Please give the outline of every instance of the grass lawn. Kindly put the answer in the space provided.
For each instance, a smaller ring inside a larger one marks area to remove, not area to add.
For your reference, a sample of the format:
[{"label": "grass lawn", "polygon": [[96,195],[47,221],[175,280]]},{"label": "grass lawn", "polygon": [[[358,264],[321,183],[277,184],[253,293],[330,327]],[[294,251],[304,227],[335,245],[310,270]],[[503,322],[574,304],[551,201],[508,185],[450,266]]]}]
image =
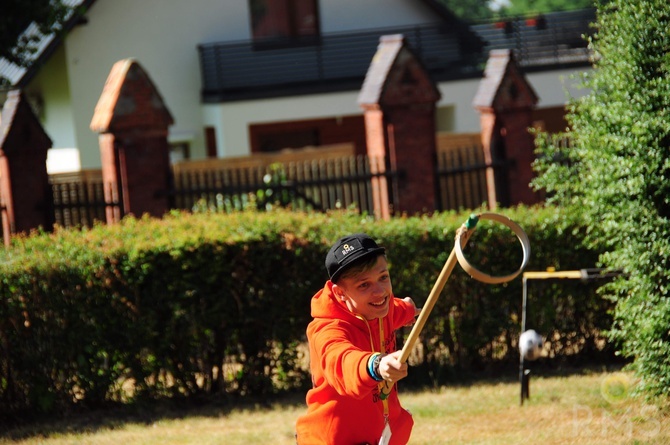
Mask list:
[{"label": "grass lawn", "polygon": [[[519,398],[520,386],[518,382],[481,382],[470,385],[442,387],[433,391],[411,392],[400,388],[401,403],[413,413],[415,424],[410,445],[463,444],[498,445],[514,444],[563,445],[661,445],[670,444],[670,409],[657,407],[631,395],[635,383],[629,374],[617,372],[582,372],[577,374],[547,377],[533,376],[530,386],[530,398],[520,407]],[[132,413],[95,413],[63,420],[27,426],[0,433],[0,444],[41,445],[85,444],[90,445],[174,445],[250,445],[261,444],[294,445],[293,428],[295,419],[305,410],[301,394],[270,406],[222,407],[211,406],[182,410],[173,408],[153,409],[151,413],[143,413],[137,409]]]}]

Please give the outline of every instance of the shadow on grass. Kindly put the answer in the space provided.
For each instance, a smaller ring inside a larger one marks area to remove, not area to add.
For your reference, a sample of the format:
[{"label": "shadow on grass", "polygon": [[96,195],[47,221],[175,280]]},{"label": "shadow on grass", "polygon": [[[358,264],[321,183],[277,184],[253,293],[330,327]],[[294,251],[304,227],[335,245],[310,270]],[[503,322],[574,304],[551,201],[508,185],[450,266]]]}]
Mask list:
[{"label": "shadow on grass", "polygon": [[[520,370],[519,363],[508,363],[495,366],[490,366],[485,369],[464,371],[455,371],[447,369],[442,369],[437,372],[431,372],[424,366],[418,366],[413,375],[411,371],[405,383],[405,387],[413,391],[429,390],[441,387],[464,387],[482,383],[509,383],[520,382]],[[572,363],[563,359],[541,358],[535,361],[525,361],[525,369],[529,369],[534,377],[565,377],[606,372],[615,372],[621,370],[628,362],[620,358],[613,359],[609,358],[601,362],[597,361]],[[427,384],[421,382],[432,382]]]},{"label": "shadow on grass", "polygon": [[238,410],[261,411],[300,406],[304,406],[304,393],[293,393],[262,399],[258,398],[212,399],[195,401],[186,399],[153,401],[141,401],[130,404],[114,404],[94,409],[88,409],[76,407],[66,412],[46,417],[28,413],[14,418],[0,420],[0,440],[18,441],[38,437],[47,437],[59,434],[77,434],[94,433],[101,430],[116,429],[129,424],[138,424],[149,425],[164,420],[177,420],[192,417],[205,417],[220,418]]},{"label": "shadow on grass", "polygon": [[[129,424],[140,424],[149,425],[162,420],[177,420],[192,417],[207,417],[218,418],[226,416],[232,412],[241,410],[262,412],[267,410],[305,406],[305,392],[297,392],[269,398],[212,398],[200,400],[182,399],[175,399],[156,401],[139,401],[132,404],[120,404],[90,409],[76,407],[66,412],[46,417],[32,414],[17,416],[13,419],[4,419],[0,421],[0,440],[18,441],[38,437],[47,437],[59,434],[75,434],[94,433],[100,430],[116,429]],[[572,367],[567,366],[559,367],[551,366],[550,361],[539,360],[530,364],[534,377],[548,378],[584,375],[592,373],[615,372],[622,368],[622,364],[615,364]],[[440,386],[457,388],[478,384],[519,382],[518,367],[495,375],[489,373],[471,374],[467,377],[450,379]],[[406,384],[402,391],[413,392],[431,391],[437,388],[424,385]]]}]

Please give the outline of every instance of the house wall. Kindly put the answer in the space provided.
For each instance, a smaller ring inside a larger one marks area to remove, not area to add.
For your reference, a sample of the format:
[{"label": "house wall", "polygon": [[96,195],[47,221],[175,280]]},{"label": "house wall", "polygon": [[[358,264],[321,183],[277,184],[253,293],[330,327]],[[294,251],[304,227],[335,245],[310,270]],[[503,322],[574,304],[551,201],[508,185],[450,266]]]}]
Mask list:
[{"label": "house wall", "polygon": [[[437,125],[438,131],[464,133],[480,131],[480,115],[473,107],[472,102],[482,79],[472,79],[467,81],[449,82],[443,82],[438,85],[442,95],[441,99],[438,104]],[[533,88],[539,99],[536,108],[550,108],[565,105],[569,98],[579,98],[588,92],[578,87],[575,76],[584,72],[584,69],[566,69],[552,71],[526,74],[526,78]],[[451,125],[447,122],[438,119],[454,119]]]},{"label": "house wall", "polygon": [[[100,168],[100,153],[97,136],[88,126],[112,65],[121,59],[135,58],[150,76],[175,120],[175,124],[170,128],[170,142],[189,142],[192,159],[205,158],[204,126],[215,127],[218,157],[248,155],[250,150],[249,125],[253,124],[324,118],[362,114],[357,102],[358,91],[214,104],[202,104],[200,98],[201,81],[197,45],[208,42],[249,40],[251,34],[247,0],[198,0],[197,5],[179,0],[97,0],[87,14],[88,23],[75,28],[68,34],[63,45],[29,87],[43,91],[45,102],[45,126],[56,148],[79,147],[82,168]],[[412,0],[319,0],[321,31],[325,33],[436,22],[439,18],[423,2]],[[438,131],[470,132],[479,130],[479,117],[471,104],[479,79],[439,84],[443,96],[438,105]],[[564,104],[565,94],[557,82],[559,72],[530,75],[530,80],[541,99],[541,104]]]},{"label": "house wall", "polygon": [[[209,104],[204,107],[209,118],[208,123],[220,129],[217,139],[217,150],[220,157],[248,155],[250,144],[249,125],[296,120],[307,120],[317,118],[336,118],[340,116],[363,115],[357,103],[358,91],[350,92],[303,96],[288,98],[278,98],[237,102],[225,104]],[[469,79],[461,81],[444,82],[437,84],[441,94],[441,98],[437,105],[437,130],[441,132],[467,133],[480,131],[480,118],[472,103],[481,79]],[[567,97],[578,97],[586,92],[575,88],[570,76],[580,71],[570,70],[564,70],[545,73],[531,73],[526,77],[540,98],[538,107],[552,107],[565,105]]]},{"label": "house wall", "polygon": [[70,92],[68,84],[65,51],[62,45],[56,51],[26,90],[26,97],[30,100],[45,131],[53,141],[54,147],[47,151],[47,164],[50,172],[55,172],[80,169],[80,161],[77,142],[74,130],[74,117],[70,105]]},{"label": "house wall", "polygon": [[325,33],[366,29],[414,25],[421,24],[435,23],[441,20],[430,8],[421,1],[393,0],[320,0],[319,2],[322,32]]},{"label": "house wall", "polygon": [[89,128],[90,120],[108,74],[114,63],[124,58],[135,58],[147,72],[161,93],[168,108],[175,118],[175,125],[170,128],[171,140],[188,141],[191,145],[191,152],[194,157],[203,157],[205,152],[202,115],[200,104],[200,72],[197,45],[204,42],[220,40],[238,40],[249,36],[249,24],[247,18],[247,1],[198,0],[196,8],[192,3],[175,0],[134,1],[130,0],[98,0],[87,14],[88,24],[74,28],[65,41],[73,112],[76,117],[75,131],[81,154],[83,168],[100,166],[97,137]]},{"label": "house wall", "polygon": [[[87,14],[88,23],[72,30],[66,38],[60,67],[48,64],[49,77],[55,69],[68,79],[67,85],[52,86],[44,90],[49,102],[54,98],[54,109],[71,107],[71,113],[64,112],[46,120],[47,129],[54,141],[54,147],[79,147],[82,168],[95,168],[101,165],[97,137],[89,128],[90,120],[110,69],[116,61],[127,58],[135,58],[150,75],[175,119],[175,125],[170,128],[170,140],[190,142],[192,156],[197,159],[205,156],[204,126],[213,122],[217,128],[217,139],[222,146],[219,152],[223,155],[238,155],[248,151],[246,140],[246,123],[237,128],[229,124],[222,129],[219,118],[212,118],[210,110],[200,104],[200,72],[197,45],[205,42],[248,40],[251,34],[247,0],[198,0],[197,5],[179,0],[97,0]],[[321,32],[326,33],[365,28],[421,23],[437,20],[425,5],[403,0],[320,0]],[[271,119],[283,118],[281,105]],[[69,87],[70,99],[67,106],[63,94]],[[226,118],[230,115],[226,107],[222,115]],[[377,14],[382,7],[386,14]],[[57,93],[46,92],[53,88]]]}]

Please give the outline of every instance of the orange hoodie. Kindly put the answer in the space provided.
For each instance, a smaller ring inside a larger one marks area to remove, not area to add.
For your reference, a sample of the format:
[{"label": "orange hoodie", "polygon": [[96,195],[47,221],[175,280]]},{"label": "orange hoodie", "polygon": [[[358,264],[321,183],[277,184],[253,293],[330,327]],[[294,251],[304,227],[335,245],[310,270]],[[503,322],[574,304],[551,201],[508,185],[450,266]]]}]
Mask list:
[{"label": "orange hoodie", "polygon": [[[313,320],[306,329],[310,348],[310,363],[313,385],[306,395],[307,413],[299,417],[296,422],[297,444],[302,445],[343,445],[378,444],[384,427],[384,405],[380,397],[379,383],[370,376],[367,370],[368,360],[373,352],[380,352],[380,331],[379,320],[366,320],[351,313],[332,293],[332,282],[328,282],[311,300],[311,313]],[[384,340],[381,352],[393,353],[396,349],[395,330],[413,322],[415,314],[413,306],[397,298],[392,298],[388,314],[382,320],[383,324]],[[408,442],[413,424],[413,418],[399,403],[395,384],[388,397],[389,421],[392,433],[390,445],[403,445]]]}]

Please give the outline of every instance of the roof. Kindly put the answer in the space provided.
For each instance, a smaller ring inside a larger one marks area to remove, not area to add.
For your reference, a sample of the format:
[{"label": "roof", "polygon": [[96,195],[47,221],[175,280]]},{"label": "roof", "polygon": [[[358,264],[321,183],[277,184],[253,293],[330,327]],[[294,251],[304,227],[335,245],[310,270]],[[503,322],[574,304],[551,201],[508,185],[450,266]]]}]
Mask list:
[{"label": "roof", "polygon": [[81,22],[84,13],[96,0],[62,0],[63,4],[71,8],[60,31],[47,35],[41,34],[37,26],[34,22],[29,25],[22,34],[24,36],[36,36],[39,38],[36,44],[36,50],[34,54],[26,56],[31,62],[28,67],[21,67],[11,62],[4,58],[0,57],[0,76],[9,80],[11,89],[23,88],[31,81],[39,69],[53,54],[69,31]]}]

